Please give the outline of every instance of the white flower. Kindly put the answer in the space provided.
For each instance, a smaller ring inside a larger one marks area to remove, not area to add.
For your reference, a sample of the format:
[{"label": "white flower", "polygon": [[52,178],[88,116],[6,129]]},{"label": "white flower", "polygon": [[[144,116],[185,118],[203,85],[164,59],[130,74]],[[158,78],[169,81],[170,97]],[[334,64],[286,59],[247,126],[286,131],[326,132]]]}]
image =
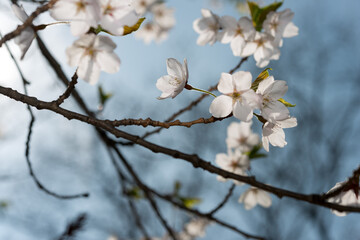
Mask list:
[{"label": "white flower", "polygon": [[163,29],[157,24],[153,22],[148,22],[142,26],[139,30],[135,32],[135,37],[138,38],[143,39],[143,41],[147,44],[151,43],[153,40],[157,43],[158,43],[164,40],[168,37],[168,31]]},{"label": "white flower", "polygon": [[[20,34],[20,35],[14,38],[15,43],[18,45],[22,53],[21,57],[21,61],[23,59],[30,46],[32,42],[35,37],[35,33],[32,27],[26,27]],[[28,16],[22,6],[19,7],[18,5],[14,4],[12,4],[12,9],[18,19],[24,23],[27,20]]]},{"label": "white flower", "polygon": [[[337,195],[328,199],[328,202],[334,203],[346,206],[359,207],[360,207],[360,198],[356,196],[356,195],[353,189],[347,189],[349,190],[344,190],[342,191]],[[346,181],[344,182],[335,183],[337,184],[327,192],[329,193],[336,189],[342,187],[345,183],[346,185]],[[335,210],[331,210],[332,212],[333,213],[338,216],[343,216],[347,215],[347,212],[340,212]]]},{"label": "white flower", "polygon": [[136,24],[138,20],[138,17],[132,5],[131,6],[132,0],[101,0],[99,1],[101,8],[101,18],[100,23],[102,28],[114,35],[123,35],[124,31],[124,26],[132,26]]},{"label": "white flower", "polygon": [[240,197],[238,201],[241,203],[244,203],[244,208],[247,210],[249,210],[256,206],[258,204],[266,208],[270,207],[272,203],[271,196],[266,192],[260,189],[253,187],[251,187],[243,193]]},{"label": "white flower", "polygon": [[275,39],[275,45],[281,46],[282,44],[282,38],[289,38],[298,35],[298,27],[295,26],[291,21],[294,15],[294,13],[289,9],[285,9],[284,11],[278,12],[270,12],[263,23],[263,29],[268,33],[272,35]]},{"label": "white flower", "polygon": [[100,74],[100,69],[108,73],[114,73],[118,71],[120,64],[120,60],[116,54],[112,51],[116,48],[116,45],[109,37],[92,34],[87,34],[82,36],[77,40],[74,43],[71,47],[67,48],[66,52],[68,57],[68,62],[70,66],[78,66],[77,75],[82,79],[92,84],[96,83],[98,79]]},{"label": "white flower", "polygon": [[273,76],[269,76],[269,77],[260,82],[257,89],[256,93],[260,95],[262,99],[261,109],[261,114],[264,118],[270,122],[276,122],[276,119],[283,119],[289,117],[289,111],[287,107],[282,103],[277,100],[284,96],[288,89],[286,82],[281,80],[274,80]]},{"label": "white flower", "polygon": [[251,89],[250,90],[251,84],[252,76],[250,72],[240,71],[232,75],[227,73],[222,73],[219,83],[217,88],[219,92],[223,93],[223,95],[216,97],[212,102],[209,110],[212,115],[217,118],[227,117],[232,111],[235,117],[243,121],[251,121],[253,114],[253,109],[259,108],[259,104],[260,100],[258,95]]},{"label": "white flower", "polygon": [[280,55],[280,51],[276,45],[274,43],[274,37],[267,33],[256,32],[254,40],[252,41],[247,42],[243,50],[241,55],[242,57],[246,57],[251,55],[254,54],[254,58],[256,62],[256,66],[260,68],[264,68],[265,67],[269,64],[270,60],[278,60]]},{"label": "white flower", "polygon": [[157,4],[155,5],[150,9],[154,16],[154,21],[158,24],[163,28],[167,29],[171,28],[175,25],[174,10],[175,9],[167,8],[164,2],[160,4]]},{"label": "white flower", "polygon": [[[216,155],[215,163],[222,169],[226,171],[231,172],[238,175],[247,175],[246,172],[250,167],[250,162],[248,156],[244,154],[238,149],[234,151],[228,150],[228,154],[222,153]],[[221,175],[216,178],[220,181],[227,181]],[[235,183],[241,184],[243,184],[238,181],[234,180]]]},{"label": "white flower", "polygon": [[198,237],[204,237],[205,235],[205,231],[206,227],[210,224],[210,221],[204,218],[198,218],[192,220],[188,223],[185,225],[184,232],[186,233],[192,237],[192,239]]},{"label": "white flower", "polygon": [[285,140],[285,134],[283,130],[283,128],[291,128],[297,126],[297,122],[296,118],[287,116],[289,117],[287,117],[283,119],[277,119],[274,123],[268,122],[267,122],[263,125],[262,138],[262,142],[263,146],[266,151],[269,151],[269,143],[274,146],[281,147],[283,147],[288,144]]},{"label": "white flower", "polygon": [[202,46],[207,44],[208,42],[211,46],[212,45],[217,41],[218,36],[218,32],[220,28],[219,16],[218,16],[207,9],[201,9],[202,17],[203,18],[196,19],[193,23],[193,27],[196,32],[200,34],[200,35],[197,40],[197,44]]},{"label": "white flower", "polygon": [[58,0],[55,4],[50,10],[50,14],[54,19],[64,21],[71,21],[70,25],[72,34],[76,36],[79,36],[88,32],[89,28],[92,27],[97,28],[100,17],[100,8],[98,0]]},{"label": "white flower", "polygon": [[162,77],[157,80],[156,86],[162,93],[158,99],[160,100],[171,97],[174,98],[182,91],[187,83],[188,79],[188,72],[187,61],[188,60],[184,59],[184,65],[183,65],[175,59],[174,58],[171,58],[167,59],[167,71],[169,75],[167,75]]},{"label": "white flower", "polygon": [[252,121],[248,122],[232,122],[229,126],[227,130],[227,137],[226,141],[228,148],[232,149],[233,148],[237,148],[241,151],[243,152],[247,152],[252,150],[254,146],[258,145],[260,141],[259,136],[251,131],[251,129]]},{"label": "white flower", "polygon": [[236,21],[236,19],[230,16],[224,16],[220,18],[220,23],[223,29],[223,30],[219,35],[220,42],[225,44],[230,43],[231,48],[234,56],[241,56],[242,51],[245,46],[247,41],[253,40],[256,31],[251,20],[247,17],[243,17]]},{"label": "white flower", "polygon": [[151,7],[157,0],[135,0],[133,4],[136,11],[139,15],[144,15]]}]

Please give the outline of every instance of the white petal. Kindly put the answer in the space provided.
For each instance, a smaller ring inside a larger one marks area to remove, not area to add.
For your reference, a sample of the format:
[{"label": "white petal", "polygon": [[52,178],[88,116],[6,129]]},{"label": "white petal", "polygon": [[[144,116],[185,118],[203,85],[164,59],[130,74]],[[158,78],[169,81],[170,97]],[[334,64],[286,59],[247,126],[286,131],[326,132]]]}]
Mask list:
[{"label": "white petal", "polygon": [[18,5],[14,4],[11,5],[11,6],[14,13],[20,21],[25,22],[27,20],[28,16],[22,6],[19,7]]},{"label": "white petal", "polygon": [[70,24],[71,29],[71,33],[75,36],[81,36],[81,35],[86,33],[90,29],[90,25],[86,21],[82,21],[78,20],[79,21],[72,21]]},{"label": "white petal", "polygon": [[250,72],[243,71],[239,71],[237,72],[236,72],[232,75],[233,83],[237,91],[242,91],[250,89],[251,86],[252,76]]},{"label": "white petal", "polygon": [[100,74],[100,69],[99,67],[93,60],[90,56],[85,56],[81,59],[77,73],[79,77],[80,78],[88,82],[93,85],[94,84],[97,82]]},{"label": "white petal", "polygon": [[234,87],[232,79],[232,75],[227,73],[222,73],[217,87],[218,91],[224,94],[229,94],[233,92],[234,91]]},{"label": "white petal", "polygon": [[257,192],[257,200],[259,204],[260,205],[266,208],[270,207],[272,203],[272,201],[271,197],[268,193],[264,191],[259,189]]},{"label": "white petal", "polygon": [[258,44],[254,42],[247,42],[244,47],[241,54],[241,57],[246,57],[251,55],[254,54],[258,46]]},{"label": "white petal", "polygon": [[179,78],[179,80],[182,80],[184,75],[183,72],[183,68],[180,62],[173,58],[168,58],[167,61],[167,71],[169,75],[175,77]]},{"label": "white petal", "polygon": [[118,71],[119,71],[120,64],[120,60],[118,56],[115,53],[111,52],[112,53],[104,52],[98,52],[96,55],[96,60],[101,70],[106,72],[109,73],[115,73]]},{"label": "white petal", "polygon": [[289,128],[296,127],[297,125],[297,119],[294,117],[289,118],[284,120],[278,121],[276,123],[279,127],[284,128]]},{"label": "white petal", "polygon": [[264,92],[264,95],[266,95],[272,99],[275,100],[277,100],[283,97],[287,91],[288,89],[288,87],[286,81],[279,80],[275,80]]},{"label": "white petal", "polygon": [[251,120],[253,116],[253,111],[251,107],[245,102],[245,103],[237,101],[236,102],[234,106],[233,113],[234,117],[238,118],[239,120],[247,122]]},{"label": "white petal", "polygon": [[232,39],[230,46],[234,56],[241,56],[242,51],[246,44],[246,43],[243,37],[239,35]]},{"label": "white petal", "polygon": [[299,30],[297,26],[292,22],[288,23],[290,24],[287,24],[284,30],[283,37],[286,38],[290,38],[298,35]]},{"label": "white petal", "polygon": [[269,76],[269,77],[261,81],[258,86],[257,93],[261,93],[259,94],[264,95],[264,93],[269,86],[274,82],[274,80],[273,76]]},{"label": "white petal", "polygon": [[221,95],[213,100],[210,106],[209,111],[212,115],[213,116],[217,118],[220,118],[228,116],[232,111],[232,98],[228,96],[224,95]]}]

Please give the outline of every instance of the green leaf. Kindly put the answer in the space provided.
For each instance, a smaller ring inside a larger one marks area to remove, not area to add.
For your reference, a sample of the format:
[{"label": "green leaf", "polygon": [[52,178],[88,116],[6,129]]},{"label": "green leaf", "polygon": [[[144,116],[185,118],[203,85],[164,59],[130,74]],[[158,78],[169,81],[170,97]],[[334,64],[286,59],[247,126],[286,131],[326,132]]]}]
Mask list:
[{"label": "green leaf", "polygon": [[102,106],[104,106],[107,101],[108,100],[114,95],[111,93],[105,93],[100,85],[98,88],[99,97],[99,101]]},{"label": "green leaf", "polygon": [[133,32],[138,30],[142,23],[145,19],[145,17],[141,18],[140,18],[136,24],[132,26],[124,26],[124,31],[123,35],[127,35]]},{"label": "green leaf", "polygon": [[138,200],[139,199],[143,198],[143,196],[141,190],[138,186],[136,186],[126,191],[126,195],[130,197]]},{"label": "green leaf", "polygon": [[269,72],[267,71],[272,70],[271,68],[267,68],[261,72],[253,83],[252,82],[251,89],[252,89],[256,92],[257,89],[260,82],[269,77]]},{"label": "green leaf", "polygon": [[286,101],[282,98],[278,99],[278,101],[282,103],[287,107],[295,107],[296,105],[297,104],[292,104]]},{"label": "green leaf", "polygon": [[198,198],[185,198],[181,197],[179,198],[183,205],[188,208],[192,208],[196,205],[200,203],[201,203],[202,200]]},{"label": "green leaf", "polygon": [[261,8],[254,2],[248,1],[248,4],[250,11],[253,23],[254,26],[257,31],[261,31],[263,22],[265,21],[267,14],[271,12],[271,11],[275,11],[281,6],[283,2],[275,2],[271,4]]},{"label": "green leaf", "polygon": [[248,152],[244,153],[249,156],[249,159],[253,159],[266,157],[268,155],[264,154],[258,152],[262,149],[262,147],[259,143],[259,145],[254,146],[252,150]]}]

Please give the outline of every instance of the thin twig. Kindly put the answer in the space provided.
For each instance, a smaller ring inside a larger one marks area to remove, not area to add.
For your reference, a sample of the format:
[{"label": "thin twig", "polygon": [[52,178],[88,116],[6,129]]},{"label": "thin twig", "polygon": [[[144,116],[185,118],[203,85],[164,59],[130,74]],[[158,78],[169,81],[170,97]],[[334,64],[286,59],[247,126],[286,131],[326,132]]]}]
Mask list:
[{"label": "thin twig", "polygon": [[75,88],[75,86],[77,83],[78,77],[76,73],[77,72],[75,72],[70,81],[67,88],[63,94],[59,96],[57,100],[53,101],[57,106],[60,106],[70,95]]},{"label": "thin twig", "polygon": [[[135,205],[130,197],[125,194],[125,195],[127,198],[129,207],[134,217],[135,221],[136,224],[142,233],[144,237],[144,240],[149,240],[151,239],[144,226],[138,213]],[[113,155],[111,151],[111,145],[109,144],[107,144],[107,149],[111,160],[115,168],[118,175],[120,184],[124,193],[126,192],[126,187],[125,183],[127,180],[120,167]]]},{"label": "thin twig", "polygon": [[[173,230],[162,215],[157,205],[157,204],[153,198],[152,194],[148,191],[144,191],[145,195],[153,209],[155,213],[166,230],[173,240],[176,240],[177,238]],[[120,151],[116,146],[114,146],[114,150],[127,170],[131,175],[136,183],[142,190],[146,189],[146,187],[135,172],[134,171],[131,166],[127,161]]]},{"label": "thin twig", "polygon": [[71,222],[69,224],[64,232],[58,239],[59,240],[70,240],[70,239],[75,237],[76,233],[82,230],[86,222],[87,217],[85,213],[82,213],[75,219]]},{"label": "thin twig", "polygon": [[222,202],[219,203],[217,207],[216,207],[211,211],[207,214],[209,215],[213,215],[225,205],[230,198],[236,185],[233,183],[229,189],[229,190],[227,194],[224,198]]},{"label": "thin twig", "polygon": [[[82,197],[87,197],[90,195],[87,193],[80,194],[74,195],[61,195],[51,191],[46,188],[38,179],[35,173],[34,173],[30,159],[30,144],[32,132],[33,125],[35,121],[35,117],[30,106],[27,103],[27,109],[30,115],[30,121],[28,129],[28,133],[26,142],[26,146],[25,155],[30,174],[33,179],[38,187],[38,188],[42,190],[48,194],[61,199],[70,199]],[[17,61],[13,55],[12,52],[6,42],[4,43],[6,47],[6,48],[10,55],[21,77],[23,85],[25,95],[28,95],[27,86],[29,83],[25,78],[25,77]],[[0,36],[2,39],[2,36],[0,32]]]}]

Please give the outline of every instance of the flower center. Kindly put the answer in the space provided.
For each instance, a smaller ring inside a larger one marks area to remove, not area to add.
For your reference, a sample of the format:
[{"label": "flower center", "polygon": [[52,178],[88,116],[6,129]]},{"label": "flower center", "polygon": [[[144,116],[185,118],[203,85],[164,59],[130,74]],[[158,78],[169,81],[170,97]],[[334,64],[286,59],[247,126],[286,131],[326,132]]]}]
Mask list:
[{"label": "flower center", "polygon": [[240,137],[238,140],[239,143],[241,144],[245,144],[247,139],[246,137]]},{"label": "flower center", "polygon": [[239,26],[236,31],[235,35],[238,36],[238,35],[243,36],[243,32],[241,28]]},{"label": "flower center", "polygon": [[114,16],[113,15],[112,13],[114,9],[110,4],[108,4],[105,9],[103,14],[106,15]]},{"label": "flower center", "polygon": [[86,2],[85,4],[83,0],[79,0],[81,1],[77,1],[76,4],[75,2],[76,8],[77,13],[81,12],[79,11],[84,11],[86,6]]},{"label": "flower center", "polygon": [[168,82],[172,85],[175,86],[176,86],[180,85],[182,82],[179,78],[175,77],[173,78]]}]

